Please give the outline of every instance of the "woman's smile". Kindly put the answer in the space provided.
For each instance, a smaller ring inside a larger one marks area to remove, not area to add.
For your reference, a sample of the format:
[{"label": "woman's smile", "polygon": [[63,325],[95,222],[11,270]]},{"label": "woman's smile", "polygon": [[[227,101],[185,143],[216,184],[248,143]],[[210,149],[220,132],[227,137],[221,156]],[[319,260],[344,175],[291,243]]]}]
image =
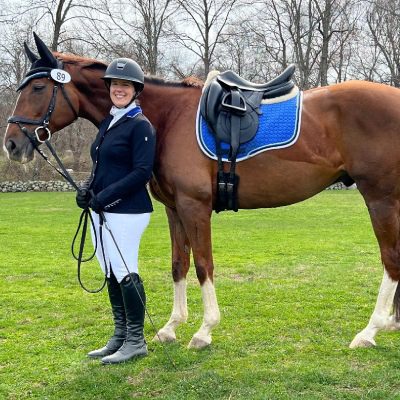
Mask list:
[{"label": "woman's smile", "polygon": [[121,108],[125,107],[131,103],[133,99],[136,92],[133,83],[129,81],[116,79],[112,79],[110,87],[110,97],[112,102],[116,107]]}]

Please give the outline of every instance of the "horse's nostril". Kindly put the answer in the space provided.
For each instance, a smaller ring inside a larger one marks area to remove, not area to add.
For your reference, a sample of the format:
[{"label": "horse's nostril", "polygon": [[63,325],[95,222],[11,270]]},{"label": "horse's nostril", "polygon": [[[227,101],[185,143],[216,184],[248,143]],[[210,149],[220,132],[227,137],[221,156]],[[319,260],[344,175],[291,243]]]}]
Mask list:
[{"label": "horse's nostril", "polygon": [[6,144],[6,148],[10,153],[14,151],[16,147],[16,146],[15,142],[11,139],[9,139]]}]

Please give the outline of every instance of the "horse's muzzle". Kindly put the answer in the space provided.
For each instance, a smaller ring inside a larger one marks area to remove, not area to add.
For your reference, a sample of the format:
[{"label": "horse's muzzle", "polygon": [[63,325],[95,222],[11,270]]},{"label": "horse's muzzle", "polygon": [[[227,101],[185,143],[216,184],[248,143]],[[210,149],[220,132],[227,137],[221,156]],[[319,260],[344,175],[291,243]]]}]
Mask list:
[{"label": "horse's muzzle", "polygon": [[27,163],[33,159],[33,147],[27,139],[19,143],[15,140],[9,137],[4,144],[4,148],[7,153],[10,160],[16,161],[22,163]]}]

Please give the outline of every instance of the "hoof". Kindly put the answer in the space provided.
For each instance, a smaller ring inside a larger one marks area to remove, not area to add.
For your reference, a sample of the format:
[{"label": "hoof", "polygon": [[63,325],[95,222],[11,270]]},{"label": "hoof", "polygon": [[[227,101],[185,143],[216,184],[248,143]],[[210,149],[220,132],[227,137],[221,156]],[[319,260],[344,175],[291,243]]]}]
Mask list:
[{"label": "hoof", "polygon": [[161,330],[154,336],[153,341],[156,342],[160,342],[164,343],[175,342],[176,340],[176,336],[174,332],[168,332],[165,330]]},{"label": "hoof", "polygon": [[211,343],[211,337],[206,339],[204,338],[196,337],[196,334],[191,340],[188,346],[189,349],[198,349],[196,350],[202,349],[208,347]]},{"label": "hoof", "polygon": [[357,348],[365,348],[374,347],[376,346],[376,342],[372,339],[368,339],[364,337],[364,338],[357,335],[356,336],[351,343],[349,347],[352,349]]}]

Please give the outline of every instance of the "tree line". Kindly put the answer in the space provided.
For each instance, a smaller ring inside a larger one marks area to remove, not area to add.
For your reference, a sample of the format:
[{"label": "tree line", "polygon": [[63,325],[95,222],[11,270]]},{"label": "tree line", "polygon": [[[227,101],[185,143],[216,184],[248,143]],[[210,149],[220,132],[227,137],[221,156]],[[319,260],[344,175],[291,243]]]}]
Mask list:
[{"label": "tree line", "polygon": [[[23,52],[24,40],[34,49],[32,31],[36,32],[52,50],[72,53],[108,61],[116,57],[131,57],[141,65],[146,73],[174,80],[179,80],[192,75],[205,79],[209,71],[232,69],[247,79],[257,82],[270,80],[291,63],[297,64],[295,79],[301,89],[323,86],[352,79],[374,81],[400,87],[400,0],[95,0],[0,0],[0,88],[0,140],[4,134],[7,116],[11,113],[16,97],[15,89],[31,65]],[[70,128],[74,132],[56,136],[60,151],[69,152],[72,169],[86,169],[88,145],[95,129],[80,121]],[[24,177],[40,176],[41,165],[38,160],[26,171],[11,165],[2,157],[0,167],[0,179],[5,181],[12,171]]]}]

